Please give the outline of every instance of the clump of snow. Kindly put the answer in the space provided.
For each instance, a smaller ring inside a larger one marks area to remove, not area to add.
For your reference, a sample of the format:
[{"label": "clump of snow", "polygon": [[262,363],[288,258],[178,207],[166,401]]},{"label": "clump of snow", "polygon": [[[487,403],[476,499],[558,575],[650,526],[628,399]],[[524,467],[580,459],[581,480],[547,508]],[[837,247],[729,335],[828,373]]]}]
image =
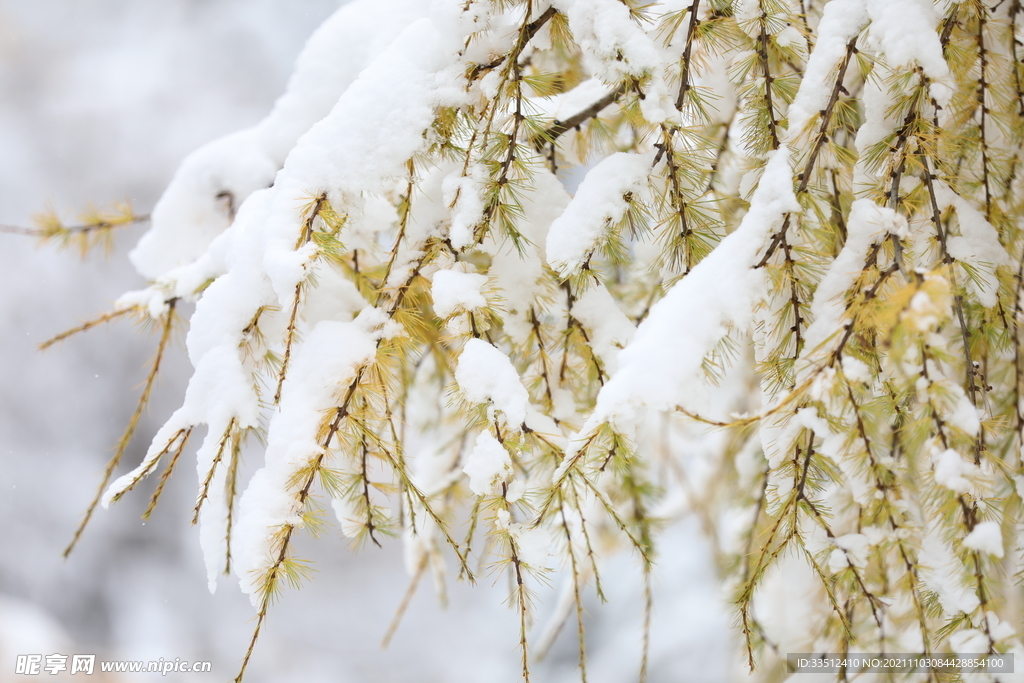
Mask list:
[{"label": "clump of snow", "polygon": [[987,611],[985,614],[989,633],[993,642],[997,642],[1005,640],[1014,636],[1016,632],[1011,623],[1001,620],[993,611]]},{"label": "clump of snow", "polygon": [[134,308],[145,310],[152,319],[160,319],[169,309],[165,293],[153,287],[144,289],[126,292],[117,299],[114,306],[115,310]]},{"label": "clump of snow", "polygon": [[552,224],[548,234],[546,247],[548,263],[564,278],[582,266],[607,235],[612,226],[622,219],[627,209],[626,193],[639,191],[645,181],[651,165],[652,155],[620,152],[606,157],[589,171],[566,209]]},{"label": "clump of snow", "polygon": [[566,14],[572,32],[584,55],[585,64],[589,72],[607,83],[616,83],[629,75],[637,77],[658,72],[664,63],[662,52],[651,36],[631,19],[627,6],[618,0],[557,0],[552,4]]},{"label": "clump of snow", "polygon": [[977,608],[980,602],[969,582],[968,578],[964,576],[962,563],[957,560],[949,544],[940,537],[937,529],[931,529],[923,538],[918,559],[922,567],[920,573],[922,581],[928,589],[936,594],[946,615],[952,616],[962,612],[970,614]]},{"label": "clump of snow", "polygon": [[544,528],[530,526],[518,523],[512,523],[508,525],[508,529],[515,542],[519,560],[527,567],[534,570],[545,570],[551,568],[551,553],[552,541],[551,534]]},{"label": "clump of snow", "polygon": [[535,103],[541,113],[556,120],[564,120],[588,108],[608,94],[609,87],[600,80],[595,78],[588,78],[570,90],[559,94],[537,99]]},{"label": "clump of snow", "polygon": [[433,277],[431,291],[434,311],[438,317],[445,319],[458,312],[469,312],[486,307],[487,301],[481,290],[486,286],[488,278],[484,275],[445,269],[437,271]]},{"label": "clump of snow", "polygon": [[523,479],[517,478],[508,483],[505,498],[509,503],[515,503],[522,499],[526,490],[526,483]]},{"label": "clump of snow", "polygon": [[737,21],[745,24],[760,18],[762,14],[758,0],[738,0],[734,3],[733,10]]},{"label": "clump of snow", "polygon": [[830,97],[833,80],[832,74],[838,67],[846,54],[848,42],[857,36],[868,21],[864,0],[833,0],[824,5],[822,17],[816,31],[816,43],[806,65],[799,89],[788,111],[790,141],[800,135],[809,121],[825,108]]},{"label": "clump of snow", "polygon": [[963,546],[975,550],[988,554],[1001,559],[1004,555],[1002,532],[998,523],[994,521],[985,521],[977,524],[963,540]]},{"label": "clump of snow", "polygon": [[953,651],[961,655],[980,654],[989,652],[989,638],[981,629],[963,629],[952,634],[949,639],[950,645]]},{"label": "clump of snow", "polygon": [[465,176],[455,173],[446,178],[443,185],[445,202],[453,205],[449,237],[454,249],[464,249],[474,243],[474,227],[482,220],[485,207],[484,201],[485,183],[487,176],[486,171],[481,164],[473,164]]},{"label": "clump of snow", "polygon": [[460,356],[455,373],[455,378],[466,399],[474,404],[490,403],[504,414],[510,427],[517,429],[525,422],[529,396],[521,382],[518,374],[507,355],[489,343],[480,339],[474,338],[468,340]]},{"label": "clump of snow", "polygon": [[975,294],[984,306],[991,307],[997,305],[998,285],[995,274],[995,269],[1000,266],[1008,266],[1012,264],[1012,260],[999,240],[998,232],[980,212],[943,182],[936,179],[933,183],[936,201],[940,210],[952,208],[956,211],[961,235],[948,236],[947,247],[950,255],[958,261],[972,265],[978,279],[968,277],[967,284],[970,291]]},{"label": "clump of snow", "polygon": [[930,91],[940,106],[947,104],[952,94],[950,70],[943,56],[937,29],[939,18],[934,3],[929,0],[866,0],[867,13],[871,20],[869,31],[871,37],[892,67],[904,67],[916,64],[921,66],[925,74],[933,81]]},{"label": "clump of snow", "polygon": [[979,409],[973,405],[968,397],[958,385],[954,385],[955,389],[951,389],[959,393],[956,406],[954,410],[946,416],[947,421],[952,425],[960,429],[969,435],[974,436],[978,435],[981,425],[979,415]]},{"label": "clump of snow", "polygon": [[843,373],[849,380],[866,383],[871,381],[873,376],[871,370],[866,363],[848,355],[844,355],[841,360]]},{"label": "clump of snow", "polygon": [[776,42],[781,47],[806,47],[806,42],[799,29],[794,26],[790,25],[780,31],[776,36]]},{"label": "clump of snow", "polygon": [[971,480],[979,476],[980,472],[979,468],[966,460],[963,456],[953,449],[946,449],[933,456],[933,473],[936,483],[956,493],[961,494],[969,492],[972,486]]},{"label": "clump of snow", "polygon": [[870,549],[870,544],[866,535],[858,533],[842,535],[835,539],[836,546],[829,558],[829,567],[832,572],[836,573],[848,567],[864,568],[866,566],[868,553]]},{"label": "clump of snow", "polygon": [[467,459],[463,471],[469,478],[469,488],[478,495],[496,494],[502,484],[507,482],[513,476],[512,463],[509,454],[499,441],[487,431],[483,431],[478,436],[473,449]]}]

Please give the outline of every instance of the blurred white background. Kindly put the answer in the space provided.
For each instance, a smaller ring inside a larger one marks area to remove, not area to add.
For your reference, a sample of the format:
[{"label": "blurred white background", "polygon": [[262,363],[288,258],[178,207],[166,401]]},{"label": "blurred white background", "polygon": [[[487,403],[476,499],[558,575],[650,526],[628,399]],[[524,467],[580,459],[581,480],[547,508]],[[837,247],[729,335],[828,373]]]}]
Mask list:
[{"label": "blurred white background", "polygon": [[[188,526],[196,485],[195,468],[184,455],[157,512],[146,525],[139,518],[154,482],[96,517],[67,562],[59,557],[92,494],[120,431],[131,413],[154,341],[123,322],[88,333],[41,354],[37,343],[107,308],[121,292],[142,286],[123,256],[142,232],[136,228],[119,233],[115,253],[86,258],[37,247],[29,238],[0,233],[0,681],[13,680],[16,654],[96,653],[99,659],[164,659],[213,660],[213,673],[176,680],[230,680],[251,634],[253,609],[228,578],[213,597],[207,592],[196,530]],[[183,156],[206,141],[260,120],[283,87],[307,35],[339,4],[336,0],[0,0],[0,224],[29,225],[31,213],[52,206],[70,222],[83,207],[129,199],[139,212],[148,212]],[[310,585],[286,595],[272,612],[246,681],[515,681],[518,677],[516,615],[503,605],[506,583],[485,577],[474,589],[449,581],[451,604],[443,611],[425,580],[388,652],[378,645],[407,585],[398,541],[354,554],[338,532],[301,547],[319,571]],[[725,681],[735,674],[729,615],[694,522],[685,520],[668,530],[656,574],[656,600],[651,681]],[[624,555],[605,568],[611,604],[589,607],[590,674],[593,681],[634,681],[639,660],[641,607],[638,562]],[[188,367],[179,347],[169,360],[151,410],[128,453],[123,471],[138,461],[154,430],[180,398]],[[537,680],[576,680],[575,626],[569,623],[548,658],[537,666]],[[110,680],[147,680],[154,674]]]}]

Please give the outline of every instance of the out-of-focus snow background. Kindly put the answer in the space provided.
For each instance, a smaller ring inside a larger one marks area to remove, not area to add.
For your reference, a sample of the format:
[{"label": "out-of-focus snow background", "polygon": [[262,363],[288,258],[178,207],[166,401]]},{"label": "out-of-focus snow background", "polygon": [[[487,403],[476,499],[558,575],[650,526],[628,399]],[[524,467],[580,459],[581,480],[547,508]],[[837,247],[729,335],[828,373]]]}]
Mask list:
[{"label": "out-of-focus snow background", "polygon": [[[196,530],[188,526],[196,485],[195,469],[184,455],[157,512],[146,525],[139,520],[153,482],[108,511],[99,510],[70,560],[60,557],[132,410],[154,340],[123,322],[90,332],[43,353],[34,350],[40,341],[107,308],[121,292],[143,285],[123,258],[142,228],[120,232],[114,253],[81,259],[38,246],[25,237],[0,233],[0,682],[13,681],[16,654],[94,653],[102,660],[212,660],[213,674],[179,676],[178,680],[230,680],[251,635],[253,610],[231,579],[222,580],[216,596],[208,594]],[[260,120],[281,91],[305,39],[339,4],[337,0],[0,0],[0,224],[27,225],[33,212],[52,206],[71,222],[83,207],[129,199],[139,212],[148,212],[182,158],[204,142]],[[398,541],[354,554],[338,532],[301,547],[319,571],[303,591],[289,591],[271,613],[246,681],[513,681],[518,677],[516,615],[503,605],[508,586],[485,576],[473,589],[449,581],[450,605],[442,610],[425,580],[388,651],[378,645],[407,585]],[[651,681],[726,681],[736,676],[729,615],[695,521],[686,519],[668,529],[656,572]],[[637,560],[624,554],[604,568],[610,604],[588,606],[591,681],[633,681],[639,661],[642,606]],[[136,463],[158,423],[177,405],[189,367],[179,349],[169,358],[157,395],[121,470]],[[537,680],[576,681],[575,625],[569,622],[546,660],[536,665]],[[553,602],[553,592],[543,592],[542,620]],[[154,673],[108,680],[147,680]]]}]

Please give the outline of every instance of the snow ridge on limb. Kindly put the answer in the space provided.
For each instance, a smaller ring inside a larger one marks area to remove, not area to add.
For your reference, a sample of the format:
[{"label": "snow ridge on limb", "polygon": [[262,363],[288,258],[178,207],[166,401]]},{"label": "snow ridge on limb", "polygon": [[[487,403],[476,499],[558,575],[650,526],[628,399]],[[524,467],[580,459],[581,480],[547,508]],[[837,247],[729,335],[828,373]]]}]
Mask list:
[{"label": "snow ridge on limb", "polygon": [[546,251],[548,263],[564,278],[583,266],[607,237],[612,227],[620,222],[628,209],[631,198],[645,184],[651,163],[651,154],[616,153],[605,158],[589,171],[566,209],[551,225],[547,238]]},{"label": "snow ridge on limb", "polygon": [[[348,323],[323,321],[314,328],[297,352],[295,362],[286,380],[279,411],[271,421],[267,439],[266,464],[253,476],[239,503],[239,520],[233,543],[235,570],[245,592],[258,604],[264,573],[267,568],[276,530],[287,525],[301,525],[302,507],[297,495],[304,482],[295,480],[295,474],[304,470],[315,459],[323,455],[325,447],[321,439],[326,414],[342,398],[339,394],[374,357],[377,349],[376,333],[363,321]],[[373,309],[368,309],[365,318],[373,319]]]},{"label": "snow ridge on limb", "polygon": [[313,34],[298,59],[285,93],[279,98],[270,114],[256,126],[224,137],[200,148],[187,157],[154,209],[151,227],[129,256],[138,272],[155,280],[174,268],[187,265],[203,254],[211,240],[230,225],[239,207],[253,191],[270,186],[296,141],[331,110],[338,98],[363,70],[407,24],[422,16],[426,4],[409,0],[356,0],[340,8]]},{"label": "snow ridge on limb", "polygon": [[755,306],[764,293],[764,275],[755,267],[771,232],[780,226],[786,214],[800,212],[800,207],[793,192],[793,178],[788,148],[783,146],[772,153],[751,199],[750,209],[736,230],[728,236],[657,304],[639,327],[633,340],[619,353],[619,370],[599,393],[594,413],[588,418],[581,433],[585,434],[607,420],[626,427],[640,419],[639,409],[670,410],[679,405],[697,413],[702,404],[703,361],[730,329],[742,332],[749,327]]},{"label": "snow ridge on limb", "polygon": [[921,67],[926,75],[934,81],[931,93],[941,107],[947,104],[952,93],[950,85],[951,73],[944,57],[937,29],[940,20],[934,4],[928,0],[865,0],[870,23],[869,33],[890,66],[896,68],[909,66],[915,63]]},{"label": "snow ridge on limb", "polygon": [[504,414],[510,429],[517,430],[525,423],[529,396],[520,382],[519,376],[506,355],[492,345],[482,340],[476,338],[468,340],[460,356],[455,373],[455,379],[467,400],[477,404],[489,404]]},{"label": "snow ridge on limb", "polygon": [[848,44],[857,37],[869,20],[865,0],[833,0],[825,5],[821,19],[817,28],[815,45],[807,61],[800,87],[788,111],[789,126],[788,131],[791,143],[795,141],[815,115],[825,110],[830,96],[829,84],[833,73],[842,61],[848,49]]}]

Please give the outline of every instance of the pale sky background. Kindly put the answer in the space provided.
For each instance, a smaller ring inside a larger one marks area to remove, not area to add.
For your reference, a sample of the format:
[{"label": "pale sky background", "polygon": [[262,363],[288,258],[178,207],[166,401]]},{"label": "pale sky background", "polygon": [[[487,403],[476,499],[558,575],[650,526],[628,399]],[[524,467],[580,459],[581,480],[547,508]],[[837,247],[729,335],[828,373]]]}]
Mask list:
[{"label": "pale sky background", "polygon": [[[186,452],[152,521],[139,521],[154,481],[96,517],[70,561],[59,558],[131,411],[154,339],[121,322],[40,353],[34,346],[54,334],[106,309],[121,292],[144,285],[123,258],[141,230],[119,233],[118,248],[107,259],[98,253],[81,262],[75,255],[38,247],[25,237],[0,234],[0,683],[24,679],[13,675],[16,654],[96,653],[100,659],[212,659],[214,673],[174,680],[219,681],[233,679],[251,633],[253,610],[230,577],[222,581],[215,597],[208,594],[196,530],[189,526],[196,485],[195,469]],[[51,206],[70,221],[84,206],[130,199],[139,212],[148,212],[183,156],[218,135],[258,122],[284,87],[295,57],[311,31],[339,4],[336,0],[0,0],[0,224],[28,225],[32,213]],[[339,532],[299,546],[319,571],[302,591],[289,591],[272,612],[246,679],[250,683],[300,681],[517,681],[517,616],[503,605],[505,583],[485,577],[475,589],[449,582],[451,605],[443,611],[425,581],[388,652],[378,644],[407,585],[398,541],[353,554]],[[651,681],[725,681],[734,670],[729,642],[731,621],[692,523],[669,530],[656,575],[656,607]],[[590,604],[590,674],[594,682],[634,681],[639,658],[641,608],[637,561],[625,555],[605,568],[610,605]],[[157,425],[177,406],[189,368],[180,347],[171,356],[152,407],[121,471],[135,464]],[[536,666],[537,681],[577,681],[574,625],[569,623],[549,658]]]}]

